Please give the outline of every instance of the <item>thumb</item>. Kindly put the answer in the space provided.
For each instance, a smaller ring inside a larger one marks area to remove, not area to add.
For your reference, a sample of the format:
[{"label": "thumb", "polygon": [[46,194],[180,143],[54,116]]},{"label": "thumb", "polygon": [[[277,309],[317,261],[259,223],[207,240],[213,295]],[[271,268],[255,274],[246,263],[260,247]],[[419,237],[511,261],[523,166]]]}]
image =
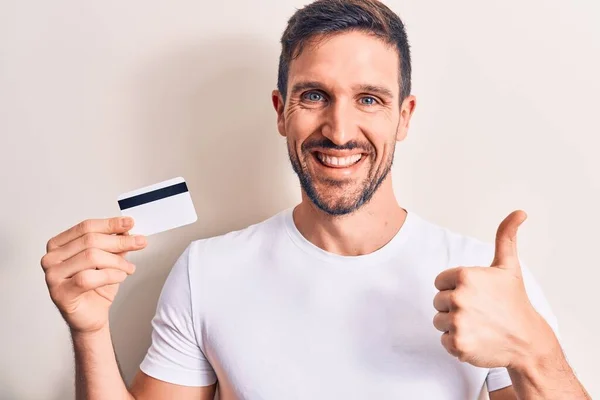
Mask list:
[{"label": "thumb", "polygon": [[517,231],[519,227],[527,218],[527,214],[521,210],[516,210],[507,216],[500,224],[497,231],[495,245],[495,255],[491,266],[509,269],[520,269],[520,266],[517,251]]}]

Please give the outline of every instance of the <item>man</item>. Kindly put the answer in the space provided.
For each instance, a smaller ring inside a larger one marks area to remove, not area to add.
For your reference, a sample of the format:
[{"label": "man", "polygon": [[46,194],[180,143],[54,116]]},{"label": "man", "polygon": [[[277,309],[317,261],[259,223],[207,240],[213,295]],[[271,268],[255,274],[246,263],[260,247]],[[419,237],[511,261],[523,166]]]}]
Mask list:
[{"label": "man", "polygon": [[287,138],[289,157],[302,186],[302,203],[259,224],[221,236],[192,242],[177,260],[163,288],[154,319],[151,346],[130,389],[126,388],[119,373],[109,333],[108,312],[119,285],[135,268],[124,258],[126,252],[145,248],[144,238],[125,235],[134,221],[119,218],[85,221],[49,240],[42,262],[51,296],[71,328],[76,357],[77,394],[80,399],[212,399],[218,382],[221,399],[475,399],[486,382],[491,399],[589,399],[564,358],[555,334],[556,322],[539,286],[519,260],[516,247],[516,230],[526,217],[523,211],[512,212],[498,227],[496,244],[488,244],[444,229],[399,206],[393,192],[390,172],[396,142],[405,139],[417,100],[410,93],[410,54],[403,23],[389,8],[374,0],[319,0],[294,13],[283,35],[278,84],[272,95],[279,133]]}]

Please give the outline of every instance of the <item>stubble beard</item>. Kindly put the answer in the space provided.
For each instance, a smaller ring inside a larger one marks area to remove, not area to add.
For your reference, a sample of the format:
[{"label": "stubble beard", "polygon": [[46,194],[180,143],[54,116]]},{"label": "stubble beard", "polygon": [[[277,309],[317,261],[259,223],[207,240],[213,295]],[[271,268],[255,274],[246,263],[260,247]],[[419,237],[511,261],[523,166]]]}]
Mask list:
[{"label": "stubble beard", "polygon": [[[378,174],[371,165],[367,177],[353,190],[350,186],[354,185],[353,182],[328,179],[319,179],[321,185],[328,189],[317,190],[313,177],[309,174],[306,162],[301,163],[296,153],[288,142],[288,154],[293,169],[299,179],[301,187],[313,204],[319,209],[331,216],[341,216],[348,215],[355,212],[370,201],[389,173],[393,164],[395,146],[392,146],[392,150]],[[310,151],[303,151],[302,156],[305,161],[312,156]],[[333,196],[328,196],[327,192],[331,193]]]}]

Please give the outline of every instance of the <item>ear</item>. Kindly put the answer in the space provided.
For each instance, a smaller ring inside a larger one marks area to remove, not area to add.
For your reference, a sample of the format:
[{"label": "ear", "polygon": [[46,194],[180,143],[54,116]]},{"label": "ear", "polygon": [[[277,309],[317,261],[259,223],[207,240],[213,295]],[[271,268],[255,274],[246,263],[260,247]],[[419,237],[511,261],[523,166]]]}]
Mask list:
[{"label": "ear", "polygon": [[404,100],[400,108],[400,118],[397,132],[396,136],[396,140],[399,142],[405,139],[409,128],[410,121],[416,106],[416,97],[412,95],[408,95]]},{"label": "ear", "polygon": [[272,95],[272,102],[274,107],[277,114],[277,127],[280,134],[284,137],[286,137],[285,126],[285,119],[284,115],[285,103],[281,94],[278,90],[273,90]]}]

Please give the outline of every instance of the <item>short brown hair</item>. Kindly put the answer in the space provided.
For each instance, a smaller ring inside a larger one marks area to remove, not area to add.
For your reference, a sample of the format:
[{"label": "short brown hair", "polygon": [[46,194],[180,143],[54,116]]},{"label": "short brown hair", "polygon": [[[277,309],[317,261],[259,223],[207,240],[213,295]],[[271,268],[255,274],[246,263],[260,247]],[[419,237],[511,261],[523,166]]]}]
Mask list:
[{"label": "short brown hair", "polygon": [[307,42],[317,36],[328,37],[346,31],[361,31],[372,34],[397,49],[400,62],[399,81],[400,89],[400,103],[411,93],[411,64],[409,44],[403,23],[399,17],[384,4],[376,0],[318,0],[296,11],[289,20],[281,39],[282,50],[280,54],[277,86],[285,101],[287,93],[288,74],[291,61],[299,56]]}]

